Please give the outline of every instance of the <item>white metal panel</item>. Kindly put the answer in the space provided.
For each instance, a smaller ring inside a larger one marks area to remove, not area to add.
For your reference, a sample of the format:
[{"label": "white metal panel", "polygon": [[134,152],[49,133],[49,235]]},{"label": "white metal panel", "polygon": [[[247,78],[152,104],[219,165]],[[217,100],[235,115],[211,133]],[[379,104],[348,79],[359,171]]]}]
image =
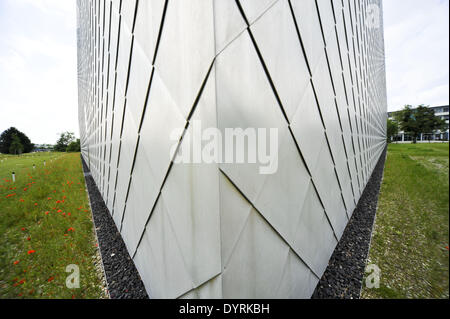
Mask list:
[{"label": "white metal panel", "polygon": [[317,278],[305,265],[291,249],[289,251],[283,270],[283,274],[278,286],[276,294],[277,298],[308,299],[312,295],[317,284]]},{"label": "white metal panel", "polygon": [[188,116],[203,81],[207,73],[215,54],[214,47],[214,32],[213,5],[212,1],[194,0],[187,1],[183,0],[174,0],[168,2],[168,6],[164,24],[164,31],[161,37],[155,66],[160,76],[171,95],[173,100],[185,118]]},{"label": "white metal panel", "polygon": [[278,1],[272,8],[251,26],[251,30],[256,40],[258,46],[263,56],[276,89],[279,95],[289,120],[291,120],[310,81],[310,77],[306,62],[303,55],[301,45],[297,35],[293,18],[287,1]]},{"label": "white metal panel", "polygon": [[139,1],[134,32],[134,37],[135,44],[139,44],[147,58],[151,62],[153,61],[155,52],[156,44],[161,24],[161,23],[165,0],[154,0],[150,1]]},{"label": "white metal panel", "polygon": [[[218,126],[224,136],[226,128],[240,128],[244,129],[251,128],[286,128],[287,124],[283,119],[281,110],[270,87],[269,82],[259,61],[255,50],[248,33],[242,33],[216,60],[217,111]],[[259,164],[246,162],[241,164],[233,162],[219,165],[247,196],[253,202],[262,187],[266,176],[259,173]]]},{"label": "white metal panel", "polygon": [[302,41],[304,45],[308,61],[312,72],[314,71],[324,51],[324,47],[323,36],[321,30],[320,23],[315,0],[295,0],[291,1],[293,9],[298,26]]},{"label": "white metal panel", "polygon": [[309,84],[305,91],[296,113],[295,114],[291,126],[293,133],[308,166],[311,168],[315,167],[319,154],[322,145],[326,144],[325,134],[317,104],[311,84]]},{"label": "white metal panel", "polygon": [[156,201],[158,195],[160,191],[160,185],[156,181],[150,169],[149,160],[147,157],[142,145],[141,144],[138,148],[135,161],[126,208],[123,219],[122,232],[121,232],[130,254],[134,254],[136,250],[139,240],[145,228],[146,222]]},{"label": "white metal panel", "polygon": [[293,248],[297,253],[314,272],[318,278],[322,276],[328,264],[328,262],[333,252],[337,242],[334,236],[333,230],[327,219],[325,212],[320,202],[316,192],[312,184],[310,184],[307,190],[306,198],[300,211],[298,220],[295,225],[295,235]]},{"label": "white metal panel", "polygon": [[310,181],[310,177],[298,153],[293,139],[287,130],[279,137],[280,141],[278,170],[273,174],[267,176],[262,189],[255,201],[255,206],[265,218],[281,235],[291,246],[293,246],[297,225],[300,218],[305,199]]},{"label": "white metal panel", "polygon": [[270,6],[278,0],[240,0],[240,2],[249,24],[253,24],[257,18],[261,16]]},{"label": "white metal panel", "polygon": [[215,46],[215,50],[216,54],[220,53],[227,45],[237,38],[239,34],[246,30],[247,26],[235,2],[233,1],[213,0],[214,10]]},{"label": "white metal panel", "polygon": [[[206,164],[184,163],[174,163],[162,191],[162,197],[166,205],[168,214],[187,269],[196,288],[221,273],[220,236],[220,213],[219,190],[219,172],[217,163]],[[202,126],[209,127],[217,126],[215,107],[215,85],[214,76],[208,80],[195,114],[186,133],[191,137],[182,140],[182,147],[193,148],[193,129],[192,121],[201,121]]]},{"label": "white metal panel", "polygon": [[136,254],[133,259],[140,272],[144,284],[149,294],[150,298],[177,298],[193,288],[193,284],[184,263],[178,242],[175,236],[163,199],[160,197],[144,233]]},{"label": "white metal panel", "polygon": [[127,93],[127,110],[133,118],[138,128],[140,124],[150,80],[152,69],[151,63],[145,55],[139,43],[135,42],[133,46],[133,50],[132,55],[129,73],[129,83]]},{"label": "white metal panel", "polygon": [[158,72],[154,70],[154,74],[147,104],[147,108],[145,118],[143,122],[140,137],[140,144],[145,152],[148,159],[150,168],[155,179],[155,183],[161,187],[171,161],[170,154],[171,149],[177,142],[181,136],[182,130],[174,136],[170,136],[175,130],[184,128],[186,122],[183,118],[171,96],[161,79]]},{"label": "white metal panel", "polygon": [[281,271],[284,267],[289,251],[289,247],[281,238],[277,233],[273,232],[268,223],[252,208],[248,218],[229,261],[224,266],[222,275],[223,295],[224,298],[245,298],[249,296],[256,298],[266,298],[271,297],[275,294],[273,290],[278,284],[282,275]]}]

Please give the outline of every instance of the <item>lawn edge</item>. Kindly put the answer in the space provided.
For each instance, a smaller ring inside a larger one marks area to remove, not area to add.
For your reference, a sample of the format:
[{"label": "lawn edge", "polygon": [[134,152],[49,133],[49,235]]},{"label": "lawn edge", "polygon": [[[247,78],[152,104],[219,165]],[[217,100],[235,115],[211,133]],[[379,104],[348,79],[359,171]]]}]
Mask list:
[{"label": "lawn edge", "polygon": [[84,178],[85,190],[88,196],[88,203],[90,211],[92,221],[93,225],[93,232],[95,237],[96,249],[97,254],[100,256],[100,265],[106,285],[106,294],[109,300],[111,297],[109,291],[109,284],[107,276],[104,268],[103,257],[102,253],[100,249],[98,237],[94,218],[93,213],[93,209],[91,203],[91,196],[87,186],[86,177],[88,175],[90,175],[90,172],[85,172],[84,169],[83,163],[81,163]]}]

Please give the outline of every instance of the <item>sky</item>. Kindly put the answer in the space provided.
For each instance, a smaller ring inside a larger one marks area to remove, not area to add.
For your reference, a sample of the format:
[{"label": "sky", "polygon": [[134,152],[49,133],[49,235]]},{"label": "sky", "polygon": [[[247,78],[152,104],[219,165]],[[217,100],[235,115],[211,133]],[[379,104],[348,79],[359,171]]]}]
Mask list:
[{"label": "sky", "polygon": [[46,143],[55,144],[60,132],[70,131],[79,136],[77,103],[77,57],[76,34],[76,6],[74,0],[0,0],[0,133],[12,126],[23,132],[36,144]]},{"label": "sky", "polygon": [[[0,133],[12,126],[22,131],[36,144],[47,143],[54,144],[61,132],[70,131],[79,136],[77,102],[76,8],[75,0],[0,0]],[[449,0],[383,0],[384,16],[387,79],[388,111],[400,110],[405,104],[417,105],[422,104],[435,106],[449,104]]]},{"label": "sky", "polygon": [[388,111],[400,110],[405,104],[416,105],[424,104],[432,106],[449,105],[449,0],[383,0],[385,36],[386,70],[387,78]]}]

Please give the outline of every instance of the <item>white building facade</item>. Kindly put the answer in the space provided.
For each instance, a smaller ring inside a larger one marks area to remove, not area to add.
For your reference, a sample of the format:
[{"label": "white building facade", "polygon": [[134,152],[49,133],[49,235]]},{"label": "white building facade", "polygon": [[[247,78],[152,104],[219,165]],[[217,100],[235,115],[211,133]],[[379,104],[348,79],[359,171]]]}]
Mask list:
[{"label": "white building facade", "polygon": [[[449,129],[445,130],[447,131],[442,131],[438,130],[432,133],[421,133],[418,139],[418,142],[443,141],[449,141]],[[430,108],[434,110],[436,116],[443,120],[445,120],[448,127],[449,121],[449,108],[448,104],[443,106],[435,106]],[[392,137],[392,142],[407,142],[407,143],[412,141],[412,137],[408,134],[401,130],[396,136]],[[395,120],[394,116],[396,112],[389,112],[387,117],[391,120]]]},{"label": "white building facade", "polygon": [[[386,144],[386,111],[385,66],[381,0],[94,0],[78,0],[78,57],[79,113],[82,155],[123,238],[151,298],[309,298],[317,285]],[[193,133],[195,122],[223,133],[230,128],[276,129],[277,135],[277,169],[269,174],[261,174],[259,163],[176,163],[172,149],[194,146],[186,136]]]}]

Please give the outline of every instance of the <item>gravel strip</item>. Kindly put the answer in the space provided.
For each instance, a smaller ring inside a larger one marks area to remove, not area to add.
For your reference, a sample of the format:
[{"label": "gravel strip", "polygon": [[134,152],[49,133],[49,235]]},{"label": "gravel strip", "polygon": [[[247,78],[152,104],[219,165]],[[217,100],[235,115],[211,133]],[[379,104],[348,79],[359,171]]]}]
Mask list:
[{"label": "gravel strip", "polygon": [[359,299],[364,273],[370,245],[372,232],[376,213],[379,193],[384,169],[384,165],[386,157],[386,148],[380,158],[364,191],[352,216],[329,262],[327,269],[318,284],[311,299]]},{"label": "gravel strip", "polygon": [[91,208],[93,213],[94,223],[108,288],[109,295],[111,299],[148,299],[147,293],[137,270],[128,252],[121,236],[106,206],[83,158],[81,157],[85,179],[89,195]]}]

